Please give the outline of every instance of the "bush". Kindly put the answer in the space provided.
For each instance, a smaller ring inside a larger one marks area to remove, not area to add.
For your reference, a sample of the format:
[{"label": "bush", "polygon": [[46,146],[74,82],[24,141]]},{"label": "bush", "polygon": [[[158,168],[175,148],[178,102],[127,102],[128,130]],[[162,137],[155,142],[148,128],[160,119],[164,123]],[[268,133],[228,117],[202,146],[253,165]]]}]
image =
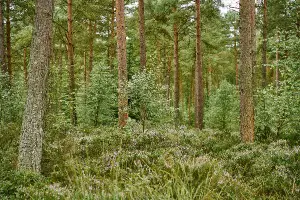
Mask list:
[{"label": "bush", "polygon": [[227,133],[231,131],[238,131],[239,125],[239,101],[237,92],[235,86],[230,84],[226,81],[222,81],[219,88],[210,96],[209,100],[209,104],[206,109],[205,116],[205,123],[207,127],[221,130]]}]

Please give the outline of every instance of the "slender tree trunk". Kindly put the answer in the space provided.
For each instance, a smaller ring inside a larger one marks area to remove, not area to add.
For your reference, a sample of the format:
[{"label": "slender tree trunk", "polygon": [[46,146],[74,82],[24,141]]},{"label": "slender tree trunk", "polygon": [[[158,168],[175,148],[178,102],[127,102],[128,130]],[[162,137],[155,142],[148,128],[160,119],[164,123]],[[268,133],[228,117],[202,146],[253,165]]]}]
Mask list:
[{"label": "slender tree trunk", "polygon": [[27,56],[27,50],[25,47],[23,53],[23,58],[24,72],[24,80],[26,87],[27,85],[28,77],[27,62],[27,58],[26,60]]},{"label": "slender tree trunk", "polygon": [[266,87],[267,83],[267,77],[266,73],[267,63],[267,39],[268,41],[267,34],[267,0],[264,0],[263,7],[263,37],[262,54],[262,86],[263,88]]},{"label": "slender tree trunk", "polygon": [[168,58],[168,62],[167,77],[167,99],[169,107],[170,107],[170,95],[171,79],[171,72],[172,62],[172,58],[171,54]]},{"label": "slender tree trunk", "polygon": [[203,120],[204,110],[204,90],[203,83],[202,64],[202,60],[201,39],[201,15],[200,0],[196,0],[196,35],[196,57],[195,78],[195,99],[195,128],[202,129],[204,128]]},{"label": "slender tree trunk", "polygon": [[119,120],[119,127],[123,127],[126,125],[128,117],[128,105],[127,84],[128,79],[127,74],[127,68],[126,47],[126,38],[125,21],[124,4],[124,0],[116,0],[116,7],[117,29],[117,39],[118,61],[118,106],[119,112],[118,110]]},{"label": "slender tree trunk", "polygon": [[22,126],[22,131],[19,149],[19,159],[18,168],[21,170],[28,170],[34,172],[39,173],[41,169],[42,147],[44,132],[44,117],[46,109],[46,89],[47,81],[51,56],[52,23],[53,7],[53,0],[37,0],[36,5],[36,12],[35,25],[32,42],[30,60],[30,65],[31,65],[28,82],[28,92]]},{"label": "slender tree trunk", "polygon": [[90,82],[90,75],[93,69],[93,65],[94,51],[94,41],[96,29],[96,24],[93,25],[91,21],[90,20],[89,27],[90,36],[89,51],[89,61],[88,78],[88,82]]},{"label": "slender tree trunk", "polygon": [[11,30],[10,13],[10,0],[7,0],[6,3],[6,43],[7,53],[6,51],[7,59],[7,68],[9,76],[9,82],[12,83],[12,77],[13,75],[12,70],[11,53]]},{"label": "slender tree trunk", "polygon": [[3,14],[3,0],[0,0],[0,66],[3,74],[6,74],[8,72],[7,67],[5,60],[5,54],[4,37],[4,31]]},{"label": "slender tree trunk", "polygon": [[139,25],[140,43],[140,70],[142,71],[146,69],[146,49],[145,32],[145,25],[144,8],[144,0],[139,0]]},{"label": "slender tree trunk", "polygon": [[76,102],[75,91],[75,73],[74,54],[73,38],[73,34],[72,21],[73,23],[72,14],[72,0],[68,0],[68,5],[67,9],[68,17],[68,49],[69,69],[69,88],[70,96],[71,116],[71,121],[74,126],[78,125],[77,124]]},{"label": "slender tree trunk", "polygon": [[239,83],[240,91],[240,131],[243,142],[254,142],[254,114],[253,91],[253,68],[253,42],[254,44],[253,37],[253,14],[254,0],[240,0],[240,37],[241,53],[240,58],[241,62],[240,67],[240,85]]},{"label": "slender tree trunk", "polygon": [[[278,91],[279,87],[279,78],[280,80],[279,76],[280,78],[279,65],[279,49],[277,45],[276,52],[276,63],[275,78],[276,88]],[[277,31],[277,43],[278,45],[280,41],[279,32],[280,31]]]},{"label": "slender tree trunk", "polygon": [[86,62],[87,62],[86,56],[86,52],[84,52],[84,78],[85,88],[87,84],[87,66]]},{"label": "slender tree trunk", "polygon": [[111,14],[110,31],[110,39],[109,43],[110,41],[109,48],[109,65],[111,70],[115,69],[114,68],[114,61],[113,63],[115,56],[115,48],[116,50],[115,43],[115,0],[112,0],[112,7]]},{"label": "slender tree trunk", "polygon": [[236,80],[236,88],[238,91],[239,87],[239,64],[238,51],[237,46],[238,40],[237,42],[237,37],[236,30],[234,35],[235,39],[234,44],[234,48],[235,64]]},{"label": "slender tree trunk", "polygon": [[[179,125],[180,121],[180,117],[179,102],[180,101],[179,94],[179,45],[179,39],[178,26],[176,22],[175,21],[173,26],[174,40],[174,100],[175,118],[175,125],[176,127]],[[176,8],[175,7],[174,12],[176,12]]]}]

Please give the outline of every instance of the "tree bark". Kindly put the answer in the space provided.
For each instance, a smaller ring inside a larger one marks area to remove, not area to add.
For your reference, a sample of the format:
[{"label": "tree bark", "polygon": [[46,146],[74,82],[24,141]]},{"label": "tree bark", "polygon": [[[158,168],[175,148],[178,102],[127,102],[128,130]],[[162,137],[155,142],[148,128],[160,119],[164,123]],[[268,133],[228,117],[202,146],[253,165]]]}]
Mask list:
[{"label": "tree bark", "polygon": [[267,33],[267,0],[264,0],[263,5],[263,32],[262,30],[263,37],[262,54],[262,87],[265,88],[267,84],[267,75],[266,71],[267,65],[267,40],[268,42]]},{"label": "tree bark", "polygon": [[13,77],[12,70],[11,53],[11,31],[10,14],[10,0],[7,0],[6,3],[6,46],[7,50],[6,54],[7,58],[7,69],[9,76],[9,82],[12,83],[12,75]]},{"label": "tree bark", "polygon": [[[179,92],[179,54],[179,38],[178,27],[177,22],[174,22],[173,26],[174,40],[174,100],[175,118],[175,125],[176,127],[179,125],[180,121],[180,116],[179,103],[180,99]],[[174,8],[174,12],[176,12],[176,8]]]},{"label": "tree bark", "polygon": [[71,116],[71,121],[74,126],[78,125],[77,124],[76,102],[75,87],[75,73],[74,54],[73,38],[72,21],[73,23],[72,14],[72,0],[69,0],[67,1],[68,5],[67,9],[68,17],[68,34],[67,32],[68,40],[68,49],[69,69],[69,88],[70,96]]},{"label": "tree bark", "polygon": [[124,4],[124,0],[116,0],[116,7],[117,29],[117,39],[118,61],[118,105],[119,127],[122,127],[121,128],[125,126],[127,122],[128,116],[128,105],[127,84],[128,80],[127,73],[127,68],[126,47],[126,38],[125,21]]},{"label": "tree bark", "polygon": [[253,14],[254,0],[240,0],[240,41],[241,49],[240,62],[241,60],[240,67],[240,85],[239,83],[240,89],[240,131],[243,142],[254,142],[254,114],[253,91],[253,73],[252,75],[253,69],[253,45],[254,41],[252,30],[253,32]]},{"label": "tree bark", "polygon": [[115,46],[115,0],[112,0],[112,7],[111,14],[110,31],[110,39],[109,43],[110,41],[109,48],[109,65],[111,70],[115,69],[114,68],[114,61],[113,63],[115,56],[116,49]]},{"label": "tree bark", "polygon": [[7,67],[5,60],[5,54],[4,37],[4,31],[3,14],[3,0],[0,0],[0,66],[3,74],[6,74],[8,72]]},{"label": "tree bark", "polygon": [[39,173],[41,169],[42,147],[44,132],[44,117],[46,109],[46,89],[47,81],[51,56],[52,25],[53,5],[53,0],[37,0],[36,9],[35,26],[33,36],[31,49],[30,64],[31,65],[28,82],[29,86],[22,127],[22,131],[19,149],[19,157],[18,168],[21,170],[26,170]]},{"label": "tree bark", "polygon": [[144,8],[144,0],[139,0],[139,25],[140,43],[140,70],[143,71],[146,69],[146,49],[145,32],[145,25]]},{"label": "tree bark", "polygon": [[195,78],[195,99],[195,128],[202,129],[204,128],[203,120],[204,112],[204,93],[203,80],[202,65],[202,61],[201,40],[201,13],[200,0],[196,0],[196,57]]},{"label": "tree bark", "polygon": [[238,44],[237,38],[236,29],[234,32],[235,41],[234,39],[234,48],[235,64],[236,80],[236,88],[238,91],[239,87],[239,62],[238,53],[237,42]]},{"label": "tree bark", "polygon": [[[276,53],[276,64],[275,77],[276,89],[278,92],[279,86],[279,78],[280,80],[279,76],[280,78],[279,65],[279,48],[277,44]],[[277,43],[278,45],[280,41],[280,37],[278,29],[277,31]]]}]

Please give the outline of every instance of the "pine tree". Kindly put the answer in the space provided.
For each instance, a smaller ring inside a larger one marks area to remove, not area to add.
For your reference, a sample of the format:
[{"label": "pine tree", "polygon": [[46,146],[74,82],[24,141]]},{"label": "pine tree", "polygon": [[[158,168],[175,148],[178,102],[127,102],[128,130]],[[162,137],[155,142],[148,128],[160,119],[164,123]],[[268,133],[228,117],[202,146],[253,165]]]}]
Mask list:
[{"label": "pine tree", "polygon": [[118,62],[118,105],[119,127],[123,127],[126,125],[128,117],[128,105],[127,84],[128,80],[127,75],[127,68],[126,47],[126,38],[125,25],[124,0],[116,0],[116,7],[117,29],[117,40]]},{"label": "pine tree", "polygon": [[27,170],[39,173],[41,169],[42,147],[44,132],[44,119],[46,108],[46,89],[51,52],[52,26],[53,7],[54,7],[52,0],[37,0],[36,5],[36,10],[35,25],[32,42],[30,61],[30,70],[28,82],[28,91],[22,126],[22,131],[19,149],[19,157],[18,168],[21,170]]},{"label": "pine tree", "polygon": [[253,33],[254,29],[253,24],[254,26],[253,20],[255,19],[253,15],[253,11],[255,0],[240,0],[240,43],[241,49],[240,62],[241,60],[240,69],[240,75],[239,79],[240,83],[240,129],[242,140],[245,142],[254,142],[254,114],[253,91],[253,82],[252,78],[253,76],[253,48],[254,40]]}]

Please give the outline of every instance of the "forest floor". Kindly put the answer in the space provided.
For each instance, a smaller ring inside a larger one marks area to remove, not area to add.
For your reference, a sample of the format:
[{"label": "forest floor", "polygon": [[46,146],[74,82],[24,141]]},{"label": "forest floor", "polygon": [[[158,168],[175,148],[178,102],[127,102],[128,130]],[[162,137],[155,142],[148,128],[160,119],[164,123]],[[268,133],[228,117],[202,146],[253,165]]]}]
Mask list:
[{"label": "forest floor", "polygon": [[240,142],[239,133],[224,133],[213,130],[196,131],[182,127],[177,130],[167,126],[154,128],[143,133],[136,127],[132,127],[122,130],[110,127],[103,127],[89,130],[81,128],[72,131],[59,128],[49,131],[45,137],[42,168],[42,175],[38,175],[15,171],[20,129],[13,124],[9,124],[0,131],[0,162],[2,166],[0,170],[0,199],[119,199],[241,199],[300,199],[300,146],[290,146],[286,140],[279,140],[275,142],[264,143],[244,144]]}]

